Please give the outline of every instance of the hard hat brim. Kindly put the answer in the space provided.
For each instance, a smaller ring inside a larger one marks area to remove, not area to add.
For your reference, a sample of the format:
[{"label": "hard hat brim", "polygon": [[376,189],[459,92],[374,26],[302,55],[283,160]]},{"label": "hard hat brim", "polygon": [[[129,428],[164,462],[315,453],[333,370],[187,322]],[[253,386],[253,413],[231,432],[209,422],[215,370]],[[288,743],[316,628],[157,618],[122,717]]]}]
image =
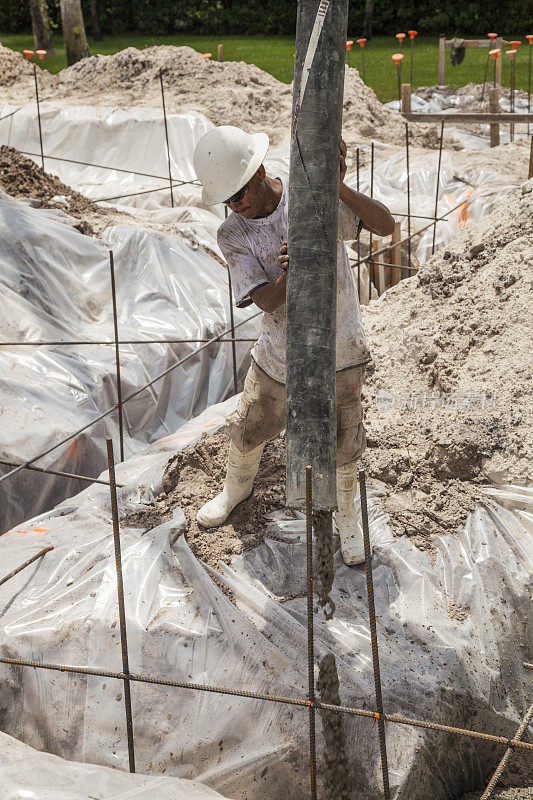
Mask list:
[{"label": "hard hat brim", "polygon": [[223,202],[239,191],[252,177],[264,160],[269,147],[269,136],[262,132],[252,135],[255,148],[255,153],[251,158],[248,166],[245,172],[234,185],[230,185],[223,195],[221,193],[209,192],[204,186],[202,189],[202,201],[208,205],[215,205]]}]

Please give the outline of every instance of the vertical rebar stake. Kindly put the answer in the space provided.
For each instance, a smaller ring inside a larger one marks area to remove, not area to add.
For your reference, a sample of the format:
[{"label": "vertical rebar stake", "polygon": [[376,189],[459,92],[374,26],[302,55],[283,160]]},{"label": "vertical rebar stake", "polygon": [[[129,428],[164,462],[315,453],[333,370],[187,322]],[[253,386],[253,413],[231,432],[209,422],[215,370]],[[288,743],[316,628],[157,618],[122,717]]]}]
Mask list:
[{"label": "vertical rebar stake", "polygon": [[[374,263],[372,254],[373,252],[373,235],[370,231],[369,248],[369,254],[370,258],[369,265],[369,295],[368,302],[371,303],[371,296],[372,280],[374,276]],[[370,182],[370,195],[373,199],[374,179],[374,141],[371,144],[371,159]]]},{"label": "vertical rebar stake", "polygon": [[[226,266],[228,275],[229,295],[229,306],[231,330],[230,334],[232,338],[232,358],[233,374],[234,394],[237,394],[238,389],[237,372],[236,345],[235,341],[234,324],[233,297],[231,275],[229,266],[227,263]],[[228,208],[225,204],[225,219],[228,215]]]},{"label": "vertical rebar stake", "polygon": [[[492,795],[498,781],[510,758],[513,752],[513,747],[509,746],[506,750],[480,799],[481,800],[488,800]],[[515,735],[511,741],[515,742],[521,740],[529,725],[533,716],[533,702],[529,708]]]},{"label": "vertical rebar stake", "polygon": [[43,148],[42,131],[40,109],[40,105],[38,89],[37,72],[37,68],[34,63],[34,77],[35,85],[36,101],[37,109],[38,123],[40,146],[40,151],[42,166],[44,171],[44,159]]},{"label": "vertical rebar stake", "polygon": [[[360,231],[359,229],[357,239],[357,281],[358,299],[361,303],[361,283],[360,260]],[[360,151],[357,147],[356,154],[357,184],[357,191],[360,192]]]},{"label": "vertical rebar stake", "polygon": [[368,604],[375,692],[379,740],[382,770],[384,794],[385,800],[390,800],[390,792],[384,721],[378,646],[377,637],[373,582],[370,539],[367,504],[365,471],[359,471],[359,481],[362,523],[364,540],[365,566]]},{"label": "vertical rebar stake", "polygon": [[438,202],[439,192],[440,177],[442,153],[444,126],[444,119],[441,122],[441,129],[439,147],[438,167],[437,172],[435,197],[433,233],[432,248],[432,255],[434,254],[435,250],[437,219]]},{"label": "vertical rebar stake", "polygon": [[121,555],[115,473],[112,439],[106,438],[107,449],[112,519],[115,556],[120,629],[122,660],[122,666],[124,686],[124,694],[127,734],[129,765],[130,772],[135,773],[135,762],[131,697],[130,677],[127,642],[126,621],[124,598]]},{"label": "vertical rebar stake", "polygon": [[313,612],[313,525],[312,502],[312,466],[306,466],[306,545],[307,567],[307,625],[308,647],[308,677],[309,721],[310,761],[310,788],[311,800],[316,800],[317,796],[316,781],[316,748],[315,725],[315,694],[314,671],[314,635]]},{"label": "vertical rebar stake", "polygon": [[164,89],[163,80],[163,71],[161,67],[159,73],[163,109],[165,132],[167,152],[168,170],[170,186],[171,207],[174,208],[173,186],[173,182],[171,168],[171,163],[168,130],[166,110]]},{"label": "vertical rebar stake", "polygon": [[117,399],[118,416],[120,447],[120,462],[124,461],[123,413],[122,394],[120,366],[119,343],[118,321],[116,295],[115,275],[114,270],[114,256],[113,251],[109,250],[112,300],[114,327],[115,345],[116,367]]},{"label": "vertical rebar stake", "polygon": [[[527,65],[527,111],[528,115],[531,107],[531,51],[533,48],[533,42],[529,41],[528,49],[529,53]],[[529,137],[529,117],[527,123],[527,134]]]},{"label": "vertical rebar stake", "polygon": [[410,177],[409,154],[409,129],[407,121],[405,124],[406,138],[406,159],[407,181],[407,210],[408,214],[407,218],[408,228],[408,266],[410,269],[412,265],[411,260],[411,214],[410,191]]},{"label": "vertical rebar stake", "polygon": [[[481,107],[483,103],[485,87],[488,73],[488,70],[490,58],[490,54],[491,53],[487,52],[487,56],[485,66],[484,78],[483,83],[482,91],[480,101],[480,105]],[[489,51],[490,49],[490,43],[489,45]]]}]

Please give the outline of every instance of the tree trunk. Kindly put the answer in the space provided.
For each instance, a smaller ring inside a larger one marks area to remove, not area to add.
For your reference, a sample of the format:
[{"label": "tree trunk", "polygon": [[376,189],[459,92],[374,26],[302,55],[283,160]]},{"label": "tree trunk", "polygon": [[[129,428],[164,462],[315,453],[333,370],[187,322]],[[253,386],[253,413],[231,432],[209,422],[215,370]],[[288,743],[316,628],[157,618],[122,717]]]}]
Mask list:
[{"label": "tree trunk", "polygon": [[53,40],[48,15],[48,11],[45,0],[30,0],[30,9],[35,49],[45,50],[50,53],[54,52]]},{"label": "tree trunk", "polygon": [[63,34],[65,44],[67,63],[69,66],[90,55],[89,47],[87,43],[82,10],[81,5],[81,0],[60,0],[60,4]]},{"label": "tree trunk", "polygon": [[369,41],[372,37],[372,31],[374,11],[374,0],[366,0],[365,7],[365,14],[363,28],[363,36]]},{"label": "tree trunk", "polygon": [[103,41],[103,37],[100,26],[99,15],[98,9],[97,0],[90,0],[90,5],[92,25],[92,30],[93,40],[98,42]]}]

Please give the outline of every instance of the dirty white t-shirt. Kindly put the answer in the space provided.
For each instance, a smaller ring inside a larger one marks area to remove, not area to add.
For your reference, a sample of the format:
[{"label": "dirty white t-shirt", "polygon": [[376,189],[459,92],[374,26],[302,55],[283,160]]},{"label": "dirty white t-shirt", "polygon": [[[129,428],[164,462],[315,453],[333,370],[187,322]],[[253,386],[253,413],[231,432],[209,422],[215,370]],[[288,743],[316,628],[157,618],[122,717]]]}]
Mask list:
[{"label": "dirty white t-shirt", "polygon": [[[239,308],[252,304],[250,294],[260,287],[274,282],[283,272],[277,261],[282,243],[287,239],[288,223],[288,179],[282,179],[283,195],[277,208],[270,216],[258,219],[248,219],[233,212],[220,226],[217,237],[219,246],[227,261],[231,275],[235,302]],[[360,219],[339,199],[338,243],[337,256],[337,325],[336,342],[337,356],[336,365],[337,371],[353,366],[367,363],[370,359],[363,329],[357,292],[344,241],[357,239],[359,231]],[[261,336],[250,353],[258,366],[279,383],[285,383],[286,338],[286,308],[285,303],[272,313],[263,312]]]}]

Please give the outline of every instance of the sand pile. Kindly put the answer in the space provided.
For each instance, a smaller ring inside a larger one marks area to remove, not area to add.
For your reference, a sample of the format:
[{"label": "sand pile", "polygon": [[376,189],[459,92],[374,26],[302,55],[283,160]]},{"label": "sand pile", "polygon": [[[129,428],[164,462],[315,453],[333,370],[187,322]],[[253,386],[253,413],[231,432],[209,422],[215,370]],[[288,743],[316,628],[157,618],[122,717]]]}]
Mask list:
[{"label": "sand pile", "polygon": [[[267,130],[274,145],[287,138],[290,127],[292,100],[292,87],[279,81],[257,67],[243,62],[221,62],[206,60],[190,47],[156,46],[141,50],[131,47],[110,56],[91,56],[61,71],[57,76],[47,75],[44,81],[43,98],[51,100],[60,99],[71,104],[110,106],[139,106],[162,107],[159,74],[163,69],[167,108],[174,112],[193,110],[203,113],[215,124],[236,124],[250,131]],[[349,142],[366,136],[390,143],[403,143],[406,126],[399,116],[382,105],[373,91],[363,83],[356,68],[346,68],[345,92],[345,136]],[[427,147],[436,147],[438,138],[435,126],[422,126],[412,124],[412,144]],[[25,70],[11,98],[11,102],[28,102],[34,96],[33,76]],[[4,63],[11,64],[15,54],[5,48],[0,48],[0,74]],[[10,93],[3,93],[6,101]]]},{"label": "sand pile", "polygon": [[254,491],[250,498],[239,505],[230,516],[228,522],[215,530],[204,529],[196,523],[196,513],[203,503],[212,498],[223,487],[229,442],[226,434],[224,430],[211,435],[204,435],[200,440],[181,451],[169,461],[163,479],[163,492],[154,502],[122,519],[121,524],[149,529],[172,517],[172,508],[179,506],[183,509],[188,523],[187,540],[195,555],[215,568],[219,560],[230,563],[233,555],[254,547],[262,541],[265,524],[264,515],[283,507],[285,498],[285,443],[283,437],[279,437],[266,445]]},{"label": "sand pile", "polygon": [[[29,62],[22,54],[0,44],[0,86],[3,90],[8,87],[12,87],[18,84],[24,85],[31,82],[34,87],[34,64]],[[50,75],[46,70],[38,69],[39,85],[46,86],[54,82],[54,76]],[[1,95],[4,96],[4,90]]]},{"label": "sand pile", "polygon": [[427,533],[451,532],[466,519],[481,485],[487,482],[529,484],[532,478],[533,414],[530,391],[533,370],[531,365],[533,298],[532,288],[533,246],[533,179],[498,202],[492,213],[469,226],[431,260],[419,274],[402,283],[362,311],[373,360],[365,390],[368,449],[364,458],[371,479],[381,481],[394,532],[410,534],[420,546],[427,546]]},{"label": "sand pile", "polygon": [[100,214],[105,213],[91,201],[65,184],[56,177],[46,172],[33,161],[12,147],[0,146],[0,187],[7,193],[16,198],[23,197],[37,201],[35,205],[51,208],[59,208],[78,218],[90,211],[94,211]]}]

